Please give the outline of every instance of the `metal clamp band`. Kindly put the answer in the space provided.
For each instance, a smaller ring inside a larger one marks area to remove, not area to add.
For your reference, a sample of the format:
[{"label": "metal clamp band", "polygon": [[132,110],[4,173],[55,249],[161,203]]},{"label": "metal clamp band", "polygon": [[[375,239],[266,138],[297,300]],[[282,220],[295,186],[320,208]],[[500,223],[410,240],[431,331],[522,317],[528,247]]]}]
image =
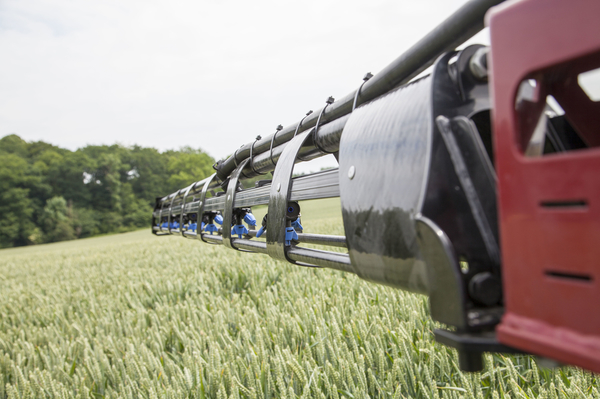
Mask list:
[{"label": "metal clamp band", "polygon": [[277,126],[276,131],[273,135],[271,140],[270,149],[270,160],[274,167],[276,164],[273,160],[272,155],[273,157],[273,147],[274,141],[278,132],[283,129],[283,126],[281,124]]},{"label": "metal clamp band", "polygon": [[168,233],[171,234],[172,213],[172,207],[175,200],[179,194],[181,190],[178,190],[173,197],[173,199],[172,199],[169,207],[168,218]]},{"label": "metal clamp band", "polygon": [[272,258],[304,266],[315,267],[314,265],[294,261],[289,259],[286,254],[285,237],[287,208],[290,197],[291,179],[294,166],[298,153],[309,135],[308,133],[304,133],[294,138],[287,144],[282,153],[273,174],[273,179],[271,185],[268,209],[267,228],[266,232],[267,252]]},{"label": "metal clamp band", "polygon": [[239,148],[235,150],[233,157],[234,163],[236,168],[238,166],[237,157],[237,153],[239,149]]},{"label": "metal clamp band", "polygon": [[363,86],[367,81],[373,77],[373,75],[369,72],[364,75],[362,84],[359,87],[355,94],[354,101],[353,100],[352,112],[356,108],[358,97],[361,90]]},{"label": "metal clamp band", "polygon": [[258,175],[263,175],[267,173],[261,173],[255,169],[254,165],[253,154],[253,148],[256,142],[262,139],[263,138],[259,135],[258,135],[255,140],[252,144],[250,150],[250,158],[249,156],[250,161],[250,165],[253,172]]},{"label": "metal clamp band", "polygon": [[206,182],[204,185],[200,194],[198,209],[197,218],[197,232],[196,239],[200,238],[203,241],[210,244],[215,244],[204,239],[203,234],[201,229],[201,225],[204,212],[204,206],[206,198],[206,194],[210,185],[216,176],[216,172],[214,174],[207,178]]},{"label": "metal clamp band", "polygon": [[293,138],[296,137],[297,134],[303,122],[309,115],[313,113],[312,109],[311,111],[310,109],[306,114],[301,120],[297,126],[297,127],[294,134]]},{"label": "metal clamp band", "polygon": [[223,214],[222,235],[222,241],[225,246],[231,249],[240,250],[232,245],[232,241],[231,228],[232,230],[233,208],[234,200],[240,175],[245,166],[249,162],[250,158],[243,160],[240,164],[230,175],[225,200],[225,206]]},{"label": "metal clamp band", "polygon": [[[317,134],[322,116],[324,113],[327,107],[335,101],[335,99],[331,96],[326,100],[326,104],[319,114],[313,133],[313,142],[316,147],[322,152],[324,153],[331,154],[332,152],[327,151],[322,148],[318,143],[317,136]],[[299,157],[302,161],[303,159]]]},{"label": "metal clamp band", "polygon": [[159,231],[163,232],[162,227],[162,215],[165,202],[164,200],[161,205],[161,208],[159,214]]},{"label": "metal clamp band", "polygon": [[184,194],[182,201],[180,217],[180,227],[179,227],[181,235],[186,238],[188,237],[184,234],[183,225],[186,199],[190,191],[195,184],[196,183],[194,183],[187,188]]}]

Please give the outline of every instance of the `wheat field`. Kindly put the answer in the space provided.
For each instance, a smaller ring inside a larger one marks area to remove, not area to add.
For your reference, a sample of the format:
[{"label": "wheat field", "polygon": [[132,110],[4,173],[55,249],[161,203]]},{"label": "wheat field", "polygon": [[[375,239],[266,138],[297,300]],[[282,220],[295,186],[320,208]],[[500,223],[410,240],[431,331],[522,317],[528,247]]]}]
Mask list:
[{"label": "wheat field", "polygon": [[[154,237],[148,229],[124,234],[0,251],[0,398],[409,398],[561,398],[600,397],[599,377],[576,368],[542,369],[531,356],[485,355],[486,369],[480,373],[460,373],[456,352],[434,342],[432,331],[437,326],[428,315],[427,298],[363,281],[352,275],[324,269],[308,269],[277,262],[263,255],[241,253],[179,237]],[[330,200],[303,204],[303,223],[307,232],[342,234],[339,202]]]}]

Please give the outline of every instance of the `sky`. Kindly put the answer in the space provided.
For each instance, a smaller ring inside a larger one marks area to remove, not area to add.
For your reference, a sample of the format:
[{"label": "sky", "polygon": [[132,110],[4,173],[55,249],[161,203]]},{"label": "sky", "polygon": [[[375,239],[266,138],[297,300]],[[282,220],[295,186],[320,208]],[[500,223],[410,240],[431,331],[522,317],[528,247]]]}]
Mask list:
[{"label": "sky", "polygon": [[[41,140],[73,150],[89,144],[133,144],[165,150],[187,146],[201,148],[216,159],[225,157],[260,134],[264,136],[273,133],[278,124],[285,126],[295,123],[310,109],[321,109],[329,95],[339,99],[357,88],[366,72],[377,73],[462,5],[465,0],[307,0],[303,1],[179,0],[160,1],[152,0],[0,0],[0,137],[14,133],[28,141]],[[483,32],[473,41],[490,42]]]}]

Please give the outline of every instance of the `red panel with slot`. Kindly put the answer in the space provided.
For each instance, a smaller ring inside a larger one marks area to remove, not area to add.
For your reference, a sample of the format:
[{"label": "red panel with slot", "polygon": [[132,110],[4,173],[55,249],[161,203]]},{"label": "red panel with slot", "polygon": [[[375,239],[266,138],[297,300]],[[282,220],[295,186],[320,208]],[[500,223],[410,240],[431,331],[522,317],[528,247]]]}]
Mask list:
[{"label": "red panel with slot", "polygon": [[[581,73],[600,68],[600,0],[524,0],[497,7],[488,15],[491,37],[491,78],[494,106],[494,142],[498,179],[504,291],[506,312],[497,330],[500,342],[538,355],[550,357],[600,372],[600,103],[592,101],[579,85]],[[544,155],[528,156],[527,147],[538,126],[544,121],[547,96],[552,96],[564,110],[566,119],[589,148]],[[530,87],[529,93],[523,93],[524,83]]]}]

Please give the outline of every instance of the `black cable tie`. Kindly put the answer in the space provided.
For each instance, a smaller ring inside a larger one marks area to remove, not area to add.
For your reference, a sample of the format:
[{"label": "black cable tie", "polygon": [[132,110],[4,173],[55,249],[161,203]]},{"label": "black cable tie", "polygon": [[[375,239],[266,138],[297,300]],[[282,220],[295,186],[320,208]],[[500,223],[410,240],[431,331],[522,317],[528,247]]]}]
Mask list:
[{"label": "black cable tie", "polygon": [[358,97],[361,90],[364,84],[373,77],[373,76],[374,75],[369,72],[364,75],[362,84],[359,87],[355,94],[354,100],[353,103],[352,112],[356,108]]}]

